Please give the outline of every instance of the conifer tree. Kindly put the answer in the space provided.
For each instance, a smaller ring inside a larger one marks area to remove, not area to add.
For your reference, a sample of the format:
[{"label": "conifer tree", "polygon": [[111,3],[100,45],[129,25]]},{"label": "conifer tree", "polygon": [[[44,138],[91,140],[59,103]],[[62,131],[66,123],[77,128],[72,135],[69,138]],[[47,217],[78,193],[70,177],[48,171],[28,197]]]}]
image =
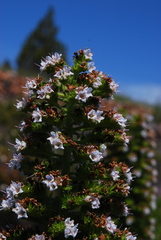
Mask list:
[{"label": "conifer tree", "polygon": [[58,32],[58,28],[55,25],[53,20],[54,14],[54,9],[50,8],[44,18],[41,20],[36,28],[29,36],[26,40],[19,55],[17,59],[18,69],[20,71],[27,72],[31,73],[36,71],[37,69],[36,65],[34,64],[38,64],[41,58],[46,56],[48,54],[54,52],[60,52],[63,54],[65,60],[66,58],[66,49],[64,45],[59,41],[57,40],[56,36]]}]

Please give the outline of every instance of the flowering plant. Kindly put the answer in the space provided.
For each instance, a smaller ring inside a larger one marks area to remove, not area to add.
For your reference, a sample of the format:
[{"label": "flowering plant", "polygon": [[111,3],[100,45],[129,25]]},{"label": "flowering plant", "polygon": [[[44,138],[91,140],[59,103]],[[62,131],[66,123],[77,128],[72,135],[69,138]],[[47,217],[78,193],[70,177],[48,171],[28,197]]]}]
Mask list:
[{"label": "flowering plant", "polygon": [[[48,78],[39,76],[34,79],[29,79],[25,85],[27,97],[23,97],[21,101],[17,101],[16,108],[26,113],[26,119],[20,122],[19,129],[22,134],[22,139],[15,140],[13,157],[7,165],[12,169],[18,169],[23,176],[23,182],[13,182],[6,188],[1,205],[1,210],[7,210],[16,215],[20,224],[13,227],[9,225],[2,228],[2,233],[4,239],[43,239],[98,239],[110,239],[135,240],[136,238],[126,227],[121,230],[121,226],[117,226],[117,222],[120,217],[124,215],[128,215],[128,208],[123,199],[128,196],[130,189],[129,183],[132,177],[129,167],[122,162],[112,162],[107,158],[106,162],[104,159],[109,144],[118,144],[127,145],[129,141],[126,131],[126,119],[119,113],[113,110],[102,110],[101,103],[104,98],[111,99],[116,91],[118,86],[111,77],[97,70],[92,60],[93,55],[90,49],[85,49],[74,53],[74,62],[73,66],[68,66],[64,61],[61,54],[55,53],[43,59],[40,64],[40,68],[41,72],[46,72],[49,76]],[[21,222],[22,218],[26,219],[25,224]]]},{"label": "flowering plant", "polygon": [[[120,220],[123,225],[129,226],[133,232],[137,232],[138,236],[138,240],[144,239],[148,240],[155,239],[155,223],[154,212],[156,208],[157,190],[157,177],[158,173],[157,168],[157,161],[155,160],[156,146],[156,133],[153,127],[153,117],[152,112],[149,108],[145,107],[138,106],[137,104],[133,105],[126,103],[119,103],[115,100],[115,109],[117,105],[120,112],[124,112],[124,114],[127,118],[130,123],[129,128],[129,132],[131,136],[131,139],[128,146],[112,146],[112,145],[108,147],[108,155],[107,157],[118,162],[121,160],[129,166],[133,166],[130,172],[127,172],[130,182],[131,178],[131,172],[134,179],[131,183],[132,192],[125,200],[125,202],[131,210],[132,214],[127,216],[125,219],[121,218]],[[115,178],[119,178],[119,175],[115,173]]]}]

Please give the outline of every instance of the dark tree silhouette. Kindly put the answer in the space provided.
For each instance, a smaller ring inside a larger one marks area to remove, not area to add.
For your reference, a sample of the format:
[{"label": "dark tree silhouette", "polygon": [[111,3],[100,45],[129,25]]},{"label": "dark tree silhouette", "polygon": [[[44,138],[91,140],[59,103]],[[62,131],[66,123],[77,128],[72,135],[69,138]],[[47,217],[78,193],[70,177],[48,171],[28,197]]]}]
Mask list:
[{"label": "dark tree silhouette", "polygon": [[17,59],[18,70],[21,72],[29,72],[31,73],[37,71],[37,69],[36,64],[40,64],[40,59],[50,53],[55,52],[62,53],[64,59],[65,58],[66,60],[66,49],[64,45],[58,40],[57,40],[56,36],[58,32],[58,28],[55,25],[53,20],[54,12],[53,8],[50,8],[44,18],[41,20],[36,28],[29,36],[26,40],[23,46]]}]

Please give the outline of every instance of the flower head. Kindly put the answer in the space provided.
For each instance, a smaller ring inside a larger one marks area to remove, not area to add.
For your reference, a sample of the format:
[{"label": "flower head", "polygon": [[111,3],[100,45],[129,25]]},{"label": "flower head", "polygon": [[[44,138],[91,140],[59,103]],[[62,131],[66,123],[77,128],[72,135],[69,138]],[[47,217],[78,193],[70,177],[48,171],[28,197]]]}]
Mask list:
[{"label": "flower head", "polygon": [[43,235],[41,235],[35,234],[37,235],[32,235],[32,237],[27,240],[45,240],[45,235],[41,234]]},{"label": "flower head", "polygon": [[25,121],[21,121],[18,127],[18,129],[22,132],[24,129],[26,124]]},{"label": "flower head", "polygon": [[94,162],[98,162],[103,158],[103,154],[97,150],[95,150],[91,152],[89,156],[92,161]]},{"label": "flower head", "polygon": [[60,62],[62,54],[58,54],[57,52],[55,53],[50,56],[48,56],[42,60],[41,61],[40,66],[40,70],[42,71],[47,70],[45,69],[49,66],[55,66],[55,64]]},{"label": "flower head", "polygon": [[91,92],[92,92],[92,88],[90,87],[83,87],[85,88],[81,87],[77,87],[79,88],[76,88],[76,92],[77,94],[75,98],[75,99],[80,100],[84,102],[86,102],[88,98],[93,96]]},{"label": "flower head", "polygon": [[31,80],[30,79],[26,82],[25,87],[28,91],[32,89],[36,89],[37,87],[37,83],[35,79]]},{"label": "flower head", "polygon": [[26,143],[23,141],[21,141],[17,139],[15,140],[16,144],[14,146],[15,150],[18,151],[22,150],[26,147]]},{"label": "flower head", "polygon": [[115,113],[113,116],[114,120],[121,126],[124,128],[125,126],[126,128],[126,124],[125,124],[127,120],[128,119],[126,119],[121,115],[123,114]]},{"label": "flower head", "polygon": [[114,231],[115,231],[117,227],[111,219],[111,217],[108,217],[106,220],[106,226],[105,226],[108,231],[112,233],[114,233]]},{"label": "flower head", "polygon": [[14,212],[19,216],[17,216],[18,220],[20,218],[28,218],[26,209],[22,207],[20,203],[16,203],[15,205],[16,207],[11,210]]},{"label": "flower head", "polygon": [[78,232],[78,227],[77,229],[78,225],[79,224],[74,225],[74,221],[72,221],[74,220],[70,221],[70,218],[67,218],[64,223],[65,223],[65,227],[64,234],[65,238],[69,238],[67,237],[72,236],[74,238],[75,238]]},{"label": "flower head", "polygon": [[14,198],[7,198],[9,199],[4,200],[6,199],[3,199],[0,207],[1,209],[0,210],[8,209],[12,208],[14,204],[13,199]]},{"label": "flower head", "polygon": [[127,169],[125,173],[125,175],[127,178],[127,183],[130,183],[133,179],[132,172],[131,174],[130,169]]},{"label": "flower head", "polygon": [[134,236],[133,236],[131,232],[128,232],[128,234],[126,234],[126,240],[135,240],[138,239]]},{"label": "flower head", "polygon": [[100,207],[100,203],[99,198],[101,197],[95,197],[95,196],[91,194],[92,195],[87,196],[84,200],[87,202],[91,202],[92,209],[98,209]]},{"label": "flower head", "polygon": [[127,216],[129,215],[129,210],[127,206],[125,204],[124,209],[124,214],[122,215]]},{"label": "flower head", "polygon": [[97,68],[94,66],[94,62],[90,62],[88,63],[87,64],[87,68],[89,72],[91,72],[95,70]]},{"label": "flower head", "polygon": [[25,98],[22,98],[22,101],[17,100],[17,104],[15,105],[18,111],[19,110],[24,109],[26,107],[27,103]]},{"label": "flower head", "polygon": [[18,183],[12,181],[12,182],[9,187],[8,186],[6,190],[11,196],[18,195],[20,193],[24,192],[23,191],[21,187],[22,187],[20,182],[16,182]]},{"label": "flower head", "polygon": [[97,122],[100,123],[104,118],[105,117],[101,116],[103,112],[104,111],[98,111],[100,110],[95,111],[93,108],[90,112],[88,112],[87,116],[89,120],[90,118],[93,122]]},{"label": "flower head", "polygon": [[40,90],[37,90],[37,96],[38,94],[37,98],[42,99],[44,99],[48,97],[49,99],[49,95],[52,91],[53,93],[53,90],[50,84],[47,84],[43,86],[43,88],[42,86]]},{"label": "flower head", "polygon": [[53,147],[54,145],[54,150],[60,149],[64,149],[63,144],[59,137],[58,132],[57,132],[51,131],[53,132],[50,132],[51,137],[47,138],[50,142]]},{"label": "flower head", "polygon": [[0,235],[0,240],[6,240],[6,238],[1,232]]},{"label": "flower head", "polygon": [[109,85],[111,90],[114,90],[112,91],[117,92],[117,88],[120,86],[114,82],[116,81],[114,81],[113,78]]},{"label": "flower head", "polygon": [[8,167],[10,167],[12,169],[16,168],[17,169],[21,168],[20,167],[20,163],[23,158],[21,153],[17,153],[19,154],[15,153],[14,152],[13,157],[10,161],[10,163],[8,163]]},{"label": "flower head", "polygon": [[101,78],[100,77],[96,77],[93,83],[93,87],[96,88],[97,88],[102,85]]},{"label": "flower head", "polygon": [[85,58],[85,59],[90,60],[92,60],[93,53],[92,55],[91,49],[87,48],[84,50],[83,51]]},{"label": "flower head", "polygon": [[39,108],[35,108],[37,109],[33,111],[32,116],[34,120],[33,122],[42,122],[42,116],[41,112]]},{"label": "flower head", "polygon": [[47,187],[49,187],[49,190],[52,191],[57,189],[58,188],[57,183],[56,183],[53,175],[51,173],[50,175],[46,175],[46,180],[41,181],[45,184],[46,184]]},{"label": "flower head", "polygon": [[111,172],[111,175],[114,181],[117,181],[120,176],[119,175],[119,171],[116,171],[114,168]]},{"label": "flower head", "polygon": [[62,68],[64,69],[61,69],[55,73],[57,74],[53,75],[59,79],[67,79],[68,76],[74,75],[74,73],[70,71],[71,69],[72,68],[66,65]]}]

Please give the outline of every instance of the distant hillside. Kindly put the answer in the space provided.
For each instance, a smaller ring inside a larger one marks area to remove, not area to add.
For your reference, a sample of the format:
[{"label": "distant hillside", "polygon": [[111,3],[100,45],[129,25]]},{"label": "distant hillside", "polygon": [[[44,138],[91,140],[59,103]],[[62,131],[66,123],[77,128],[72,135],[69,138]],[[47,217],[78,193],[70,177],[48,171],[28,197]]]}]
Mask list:
[{"label": "distant hillside", "polygon": [[16,72],[12,71],[4,71],[0,70],[0,100],[4,99],[8,99],[8,100],[12,99],[16,97],[22,93],[22,86],[24,86],[26,81],[26,78],[18,75]]}]

